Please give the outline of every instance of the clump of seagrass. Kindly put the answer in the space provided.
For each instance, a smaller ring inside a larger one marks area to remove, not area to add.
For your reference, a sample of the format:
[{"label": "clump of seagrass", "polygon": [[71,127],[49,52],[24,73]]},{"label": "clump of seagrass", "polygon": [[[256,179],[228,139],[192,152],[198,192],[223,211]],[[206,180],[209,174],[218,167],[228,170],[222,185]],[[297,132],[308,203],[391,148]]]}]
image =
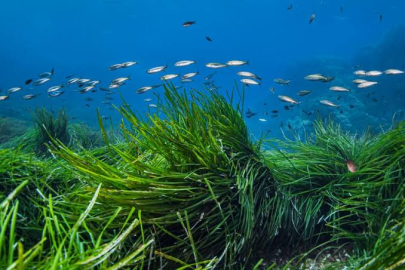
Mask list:
[{"label": "clump of seagrass", "polygon": [[[53,147],[53,151],[68,162],[70,166],[80,172],[82,180],[86,181],[88,199],[93,193],[96,185],[101,184],[99,204],[95,206],[105,212],[111,211],[112,206],[122,207],[121,220],[134,207],[141,212],[146,239],[156,239],[154,249],[155,255],[149,258],[149,263],[157,267],[161,264],[162,260],[183,264],[201,262],[215,257],[223,264],[232,266],[239,260],[248,262],[251,250],[259,244],[267,243],[268,232],[274,230],[273,225],[269,222],[273,203],[274,188],[269,169],[263,164],[260,149],[261,141],[254,142],[250,140],[246,125],[242,117],[243,113],[239,103],[233,104],[235,98],[231,95],[228,100],[215,92],[207,95],[197,91],[179,93],[172,85],[165,87],[165,99],[159,106],[158,112],[143,119],[130,110],[129,106],[125,104],[119,110],[129,124],[121,124],[126,142],[124,146],[110,145],[105,135],[109,150],[102,158],[89,152],[79,156],[61,144],[57,147]],[[84,200],[76,196],[72,199],[78,206]]]},{"label": "clump of seagrass", "polygon": [[57,139],[64,144],[69,144],[70,138],[68,127],[68,118],[66,113],[64,109],[60,109],[57,116],[55,116],[50,112],[44,108],[37,108],[33,114],[33,118],[36,125],[35,136],[34,134],[35,146],[35,150],[42,154],[47,154],[48,150],[47,144],[52,144],[53,140]]}]

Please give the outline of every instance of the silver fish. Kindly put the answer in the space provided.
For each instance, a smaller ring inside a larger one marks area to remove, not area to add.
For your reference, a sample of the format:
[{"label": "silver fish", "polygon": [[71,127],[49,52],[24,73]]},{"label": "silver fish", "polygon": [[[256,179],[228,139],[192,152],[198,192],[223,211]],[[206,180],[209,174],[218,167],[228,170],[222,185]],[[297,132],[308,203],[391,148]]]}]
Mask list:
[{"label": "silver fish", "polygon": [[53,76],[54,72],[54,71],[53,67],[52,70],[49,72],[44,72],[40,74],[39,75],[40,78],[44,78]]},{"label": "silver fish", "polygon": [[362,70],[358,70],[354,72],[354,75],[361,76],[366,76],[366,71]]},{"label": "silver fish", "polygon": [[197,63],[195,62],[197,61],[189,60],[182,60],[184,61],[179,61],[174,64],[174,66],[178,67],[187,66],[193,64]]},{"label": "silver fish", "polygon": [[274,83],[275,82],[281,85],[285,85],[289,86],[289,83],[292,81],[288,80],[284,80],[279,78],[275,78],[277,79],[274,79]]},{"label": "silver fish", "polygon": [[82,93],[86,93],[94,89],[96,87],[94,86],[89,86],[85,87],[78,92]]},{"label": "silver fish", "polygon": [[157,105],[155,104],[149,104],[148,106],[151,108],[157,108]]},{"label": "silver fish", "polygon": [[27,94],[29,95],[24,95],[22,98],[25,100],[27,100],[35,98],[37,95],[33,94]]},{"label": "silver fish", "polygon": [[53,92],[49,93],[49,97],[57,97],[63,94],[65,92],[63,91],[55,91],[57,92]]},{"label": "silver fish", "polygon": [[34,86],[42,85],[43,84],[51,80],[50,78],[43,78],[39,79],[34,82]]},{"label": "silver fish", "polygon": [[338,86],[332,86],[334,87],[330,87],[331,92],[332,91],[339,92],[349,92],[350,90],[346,88]]},{"label": "silver fish", "polygon": [[237,72],[237,75],[244,77],[252,78],[256,79],[261,80],[261,78],[255,74],[250,72],[244,71],[239,71],[241,72]]},{"label": "silver fish", "polygon": [[358,88],[367,88],[377,84],[377,82],[374,82],[369,81],[362,83],[358,85]]},{"label": "silver fish", "polygon": [[226,61],[226,65],[231,66],[236,66],[247,65],[250,63],[247,61],[236,60],[232,60],[227,62]]},{"label": "silver fish", "polygon": [[136,91],[137,94],[140,94],[145,93],[153,88],[150,86],[144,86],[146,87],[142,87],[137,90]]},{"label": "silver fish", "polygon": [[331,107],[336,107],[336,108],[340,107],[340,106],[333,103],[327,100],[321,100],[320,103]]},{"label": "silver fish", "polygon": [[404,71],[396,69],[388,69],[383,72],[387,75],[393,75],[404,74]]},{"label": "silver fish", "polygon": [[310,18],[309,23],[310,25],[314,20],[316,15],[314,14],[312,14]]},{"label": "silver fish", "polygon": [[160,79],[164,81],[170,80],[175,78],[179,76],[179,74],[167,74],[163,76],[160,78]]},{"label": "silver fish", "polygon": [[124,65],[122,64],[115,64],[111,66],[110,65],[109,70],[116,70],[124,67]]},{"label": "silver fish", "polygon": [[139,62],[133,61],[130,61],[122,63],[123,67],[126,67],[124,68],[132,66],[137,64]]},{"label": "silver fish", "polygon": [[253,80],[251,79],[242,79],[240,80],[243,84],[248,86],[249,85],[259,85],[262,83]]},{"label": "silver fish", "polygon": [[262,118],[259,118],[259,121],[263,122],[267,122],[267,120]]},{"label": "silver fish", "polygon": [[374,76],[372,77],[376,76],[379,76],[383,74],[381,71],[377,71],[376,70],[372,71],[366,72],[366,76]]},{"label": "silver fish", "polygon": [[81,79],[79,78],[73,78],[67,81],[67,85],[70,85],[75,83],[79,80]]},{"label": "silver fish", "polygon": [[91,81],[91,79],[81,79],[77,80],[78,85],[79,84],[83,84],[87,83]]},{"label": "silver fish", "polygon": [[188,73],[183,75],[182,78],[183,79],[189,79],[199,74],[199,72],[195,72],[191,73]]},{"label": "silver fish", "polygon": [[64,87],[63,85],[58,85],[60,86],[54,86],[49,88],[47,91],[49,93],[57,91]]},{"label": "silver fish", "polygon": [[131,79],[129,78],[131,77],[122,77],[120,78],[115,79],[110,83],[113,84],[119,84],[124,82]]},{"label": "silver fish", "polygon": [[211,68],[220,68],[227,67],[227,66],[226,64],[216,63],[208,63],[207,62],[206,67]]},{"label": "silver fish", "polygon": [[357,79],[353,80],[353,83],[358,84],[360,84],[368,82],[367,80],[361,79]]},{"label": "silver fish", "polygon": [[307,95],[311,93],[311,91],[307,90],[302,90],[297,93],[299,96],[303,96]]},{"label": "silver fish", "polygon": [[286,102],[293,104],[299,104],[302,102],[298,102],[291,98],[287,96],[283,95],[279,95],[278,97],[281,101]]},{"label": "silver fish", "polygon": [[20,87],[14,87],[7,90],[8,93],[14,93],[23,89]]},{"label": "silver fish", "polygon": [[0,96],[0,101],[6,100],[9,99],[9,96],[3,95],[4,96]]},{"label": "silver fish", "polygon": [[143,100],[145,101],[143,102],[149,102],[153,100],[154,99],[148,98]]},{"label": "silver fish", "polygon": [[311,74],[313,75],[308,75],[304,77],[306,79],[304,80],[313,81],[325,81],[327,78],[324,76],[320,74]]},{"label": "silver fish", "polygon": [[148,74],[152,74],[157,73],[163,71],[167,68],[167,64],[166,66],[160,66],[148,69],[146,72]]}]

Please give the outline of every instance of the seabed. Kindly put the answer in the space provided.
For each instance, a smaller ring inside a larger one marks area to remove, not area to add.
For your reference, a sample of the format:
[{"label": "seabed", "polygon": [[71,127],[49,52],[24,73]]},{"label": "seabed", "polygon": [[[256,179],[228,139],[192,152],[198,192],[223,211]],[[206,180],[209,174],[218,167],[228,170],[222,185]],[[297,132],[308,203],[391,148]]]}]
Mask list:
[{"label": "seabed", "polygon": [[0,269],[282,269],[399,269],[405,265],[405,121],[394,123],[390,129],[379,133],[349,134],[331,120],[319,120],[313,123],[314,129],[301,139],[252,138],[243,118],[243,96],[235,91],[225,97],[215,92],[207,94],[195,90],[187,93],[176,90],[172,85],[165,85],[165,95],[155,111],[144,118],[134,113],[126,103],[117,108],[124,119],[118,128],[111,126],[99,116],[100,133],[80,124],[70,124],[66,114],[62,109],[56,117],[44,109],[37,109],[33,115],[34,127],[7,137],[5,131],[12,132],[8,123],[0,123],[3,143],[0,147]]}]

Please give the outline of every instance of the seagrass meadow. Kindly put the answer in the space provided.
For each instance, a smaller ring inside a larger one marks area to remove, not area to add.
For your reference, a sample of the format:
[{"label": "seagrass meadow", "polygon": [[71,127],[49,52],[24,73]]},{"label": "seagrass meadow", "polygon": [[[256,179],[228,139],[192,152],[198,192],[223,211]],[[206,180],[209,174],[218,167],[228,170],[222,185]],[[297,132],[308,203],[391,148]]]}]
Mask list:
[{"label": "seagrass meadow", "polygon": [[[304,138],[276,139],[266,136],[256,139],[251,136],[243,118],[243,92],[234,91],[224,96],[214,92],[182,92],[167,84],[157,110],[146,117],[134,113],[126,103],[117,108],[123,118],[119,128],[109,125],[99,116],[100,133],[96,133],[87,127],[69,124],[64,111],[54,117],[43,109],[35,111],[35,127],[7,141],[0,147],[0,269],[282,269],[306,268],[355,269],[400,269],[405,267],[405,121],[394,123],[390,129],[379,133],[349,134],[331,120],[314,122],[314,127]],[[309,265],[308,260],[319,261],[323,253],[337,254],[345,249],[345,258]],[[347,160],[355,162],[357,171],[348,171]],[[270,255],[281,249],[282,254]],[[285,257],[281,263],[276,257]]]}]

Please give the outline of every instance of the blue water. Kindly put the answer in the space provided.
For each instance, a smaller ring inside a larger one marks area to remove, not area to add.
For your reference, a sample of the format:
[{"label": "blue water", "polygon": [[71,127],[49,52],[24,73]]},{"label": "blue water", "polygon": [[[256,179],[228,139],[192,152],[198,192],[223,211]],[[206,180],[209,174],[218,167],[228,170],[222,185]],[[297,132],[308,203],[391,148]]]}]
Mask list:
[{"label": "blue water", "polygon": [[[134,93],[140,87],[160,83],[160,76],[167,73],[201,72],[192,83],[185,84],[186,89],[194,88],[201,89],[205,76],[215,71],[215,85],[220,86],[219,93],[231,90],[236,81],[241,88],[236,71],[251,71],[263,78],[262,85],[246,87],[246,107],[258,114],[246,121],[254,134],[269,130],[276,136],[280,135],[279,126],[288,124],[297,129],[305,129],[318,113],[321,117],[332,116],[345,127],[353,130],[364,129],[368,126],[389,125],[394,114],[403,119],[405,107],[405,75],[389,76],[383,75],[375,79],[379,84],[369,89],[357,89],[353,83],[355,66],[365,70],[405,69],[405,1],[399,0],[384,1],[366,0],[247,1],[235,0],[176,1],[92,0],[49,1],[15,0],[0,2],[0,87],[2,96],[11,87],[22,86],[23,90],[10,95],[10,100],[0,101],[0,115],[26,119],[30,119],[29,110],[42,105],[54,110],[65,106],[69,115],[96,126],[96,107],[100,108],[102,115],[111,116],[118,123],[119,114],[100,103],[104,100],[105,92],[80,94],[74,91],[79,87],[72,85],[65,89],[65,94],[57,98],[48,98],[46,91],[50,86],[67,83],[65,77],[72,74],[77,77],[101,80],[101,87],[107,87],[113,78],[131,76],[131,80],[118,90],[135,111],[148,112],[148,106],[143,100],[163,91],[161,87],[140,96]],[[249,60],[248,66],[212,70],[204,66],[209,62],[225,62],[231,60]],[[24,85],[25,80],[31,78],[36,79],[37,75],[54,68],[55,72],[52,81],[37,87]],[[327,83],[305,81],[303,77],[314,72],[336,77],[335,81]],[[280,102],[276,96],[281,94],[293,97],[303,103],[287,111],[283,107],[288,104]],[[139,61],[138,65],[110,72],[108,66],[126,61]],[[145,73],[146,69],[166,64],[170,67],[163,73],[149,75]],[[333,93],[327,89],[334,84],[352,89],[351,93]],[[195,60],[198,64],[185,67],[173,67],[174,62],[181,60]],[[339,110],[319,104],[319,99],[327,99],[341,105]],[[290,86],[279,86],[272,81],[276,78],[292,79]],[[296,93],[304,89],[312,90],[312,94],[299,98]],[[23,100],[22,95],[42,93],[37,99]],[[198,22],[190,27],[182,27],[182,23],[189,20]],[[279,110],[278,117],[271,117],[270,110]],[[312,24],[307,23],[314,12],[316,17]],[[112,102],[119,105],[119,98],[116,93]],[[269,91],[270,86],[276,88],[275,95]],[[207,42],[206,36],[212,37],[213,43]],[[94,98],[91,102],[84,101],[86,97]],[[310,111],[311,115],[304,114],[301,110]],[[175,79],[174,84],[179,85],[181,80]],[[258,118],[264,118],[268,122],[260,122]],[[292,3],[292,10],[286,9]]]}]

